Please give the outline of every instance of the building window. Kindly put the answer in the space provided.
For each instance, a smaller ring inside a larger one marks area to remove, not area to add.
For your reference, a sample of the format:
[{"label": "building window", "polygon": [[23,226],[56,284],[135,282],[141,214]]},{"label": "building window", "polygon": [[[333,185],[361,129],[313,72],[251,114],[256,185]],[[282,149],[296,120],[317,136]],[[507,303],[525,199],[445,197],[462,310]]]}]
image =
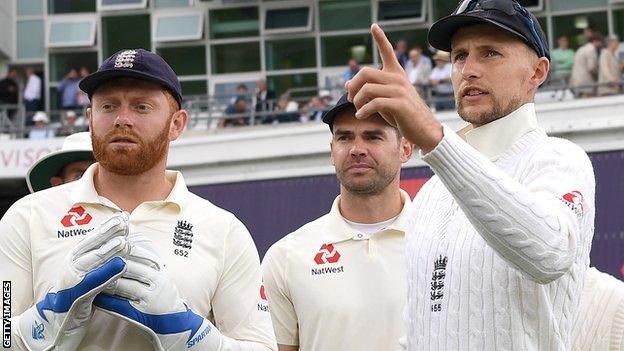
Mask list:
[{"label": "building window", "polygon": [[154,41],[161,42],[192,40],[197,40],[202,38],[203,32],[203,12],[193,12],[191,13],[158,13],[153,16],[153,25]]},{"label": "building window", "polygon": [[96,12],[96,0],[48,0],[48,13],[51,14],[75,13],[86,12]]},{"label": "building window", "polygon": [[322,66],[346,66],[351,58],[355,58],[358,62],[367,64],[372,62],[372,44],[370,34],[366,33],[367,34],[362,34],[342,36],[327,36],[321,38],[321,48]]},{"label": "building window", "polygon": [[71,47],[92,46],[95,42],[95,32],[96,24],[95,17],[91,16],[87,17],[83,16],[61,17],[49,17],[47,24],[47,28],[46,47]]},{"label": "building window", "polygon": [[213,39],[223,39],[241,37],[259,36],[259,15],[257,7],[245,7],[241,8],[210,10],[210,37]]},{"label": "building window", "polygon": [[116,16],[102,17],[102,49],[103,57],[108,57],[120,50],[127,49],[141,48],[149,50],[151,48],[150,27],[150,15],[131,15],[129,16]]},{"label": "building window", "polygon": [[[276,92],[277,96],[287,92],[289,89],[296,88],[315,88],[318,86],[317,81],[317,73],[299,73],[297,74],[275,75],[267,76],[267,86]],[[294,93],[292,96],[296,96],[300,95],[309,96],[310,92],[301,94]],[[311,90],[313,95],[316,90]]]},{"label": "building window", "polygon": [[157,8],[165,8],[184,7],[188,7],[192,5],[193,1],[194,0],[154,0],[154,7]]},{"label": "building window", "polygon": [[425,1],[421,0],[376,0],[377,20],[378,21],[383,24],[395,24],[406,23],[425,22]]},{"label": "building window", "polygon": [[187,81],[180,81],[183,97],[187,97],[191,95],[205,95],[208,93],[207,84],[207,80],[191,80]]},{"label": "building window", "polygon": [[314,67],[316,66],[316,60],[315,39],[312,37],[306,38],[266,41],[265,46],[266,56],[265,54],[266,70],[292,69]]},{"label": "building window", "polygon": [[535,12],[541,11],[544,9],[543,6],[543,0],[518,0],[519,3],[530,11]]},{"label": "building window", "polygon": [[40,59],[44,57],[44,27],[43,20],[21,20],[17,22],[17,59]]},{"label": "building window", "polygon": [[608,0],[550,0],[550,7],[552,11],[581,10],[579,9],[589,8],[602,7],[607,6]]},{"label": "building window", "polygon": [[370,0],[333,0],[325,1],[321,0],[319,3],[319,18],[321,31],[331,31],[355,29],[366,29],[370,27],[371,21],[371,11]]},{"label": "building window", "polygon": [[243,72],[256,71],[260,71],[260,46],[259,42],[239,42],[241,43],[211,45],[211,59],[212,73],[217,74]]},{"label": "building window", "polygon": [[560,36],[565,35],[569,38],[570,47],[574,50],[586,43],[586,39],[583,35],[583,29],[589,26],[599,33],[608,33],[608,17],[607,12],[594,12],[592,13],[586,13],[561,16],[555,16],[552,18],[553,28],[553,40],[556,41]]},{"label": "building window", "polygon": [[147,0],[98,0],[97,3],[99,11],[112,10],[119,10],[136,9],[145,8],[147,4]]},{"label": "building window", "polygon": [[16,1],[17,5],[17,16],[24,16],[43,15],[43,0],[20,0]]},{"label": "building window", "polygon": [[57,53],[49,54],[49,78],[51,82],[59,82],[63,80],[68,72],[72,69],[78,70],[83,66],[88,68],[90,72],[96,71],[98,67],[98,63],[97,52],[75,52],[73,53]]},{"label": "building window", "polygon": [[204,46],[188,46],[186,47],[158,48],[157,53],[165,59],[171,66],[178,76],[193,75],[206,75],[206,51]]},{"label": "building window", "polygon": [[[263,10],[265,10],[264,33],[269,34],[289,33],[310,31],[312,27],[312,10],[311,5],[302,3],[302,6],[292,7],[268,7]],[[288,6],[293,6],[289,2]]]}]

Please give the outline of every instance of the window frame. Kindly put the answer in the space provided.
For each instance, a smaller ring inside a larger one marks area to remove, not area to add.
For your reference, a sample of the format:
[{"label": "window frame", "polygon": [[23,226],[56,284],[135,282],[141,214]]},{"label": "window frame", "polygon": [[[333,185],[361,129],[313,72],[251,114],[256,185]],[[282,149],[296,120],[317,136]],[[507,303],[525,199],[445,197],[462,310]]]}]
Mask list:
[{"label": "window frame", "polygon": [[384,2],[395,1],[395,0],[372,0],[372,6],[374,14],[374,18],[377,23],[381,25],[395,25],[410,24],[425,23],[427,20],[427,5],[426,7],[427,0],[421,0],[421,16],[417,18],[411,18],[392,20],[379,20],[379,8],[380,4]]},{"label": "window frame", "polygon": [[188,8],[192,7],[195,3],[195,0],[186,0],[187,4],[186,6],[174,7],[157,7],[156,5],[156,1],[154,0],[150,2],[152,2],[152,8],[156,10],[171,9],[181,9]]},{"label": "window frame", "polygon": [[[78,15],[56,15],[48,16],[45,20],[45,48],[63,48],[86,47],[93,47],[95,44],[97,21],[96,14],[92,15],[80,14]],[[68,43],[69,42],[55,43],[51,42],[52,26],[58,23],[79,23],[81,22],[90,22],[90,32],[89,39],[83,41]]]},{"label": "window frame", "polygon": [[[311,32],[314,18],[314,5],[308,1],[289,1],[284,3],[279,2],[273,3],[267,3],[260,7],[260,19],[261,23],[260,30],[260,35],[287,34],[309,32]],[[267,15],[268,11],[275,10],[284,10],[289,9],[304,8],[308,8],[308,14],[307,25],[302,26],[274,29],[267,29],[266,27]]]},{"label": "window frame", "polygon": [[147,6],[148,0],[140,0],[140,3],[122,4],[109,5],[103,4],[103,0],[97,0],[96,5],[96,11],[113,11],[118,10],[141,9],[145,9]]},{"label": "window frame", "polygon": [[[151,18],[151,37],[153,43],[159,43],[183,41],[189,41],[200,40],[203,38],[204,26],[204,11],[193,9],[185,9],[177,10],[167,9],[153,12]],[[196,30],[196,34],[192,35],[185,35],[169,36],[163,39],[158,37],[158,21],[164,18],[179,17],[183,17],[186,16],[200,16]]]}]

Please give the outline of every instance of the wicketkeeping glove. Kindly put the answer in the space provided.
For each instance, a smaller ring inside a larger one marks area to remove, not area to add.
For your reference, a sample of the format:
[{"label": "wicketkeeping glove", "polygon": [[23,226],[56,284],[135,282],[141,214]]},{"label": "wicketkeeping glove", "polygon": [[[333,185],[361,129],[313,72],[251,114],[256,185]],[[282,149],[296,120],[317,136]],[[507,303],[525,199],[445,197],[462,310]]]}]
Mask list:
[{"label": "wicketkeeping glove", "polygon": [[48,350],[55,347],[59,350],[75,350],[82,340],[87,330],[92,313],[92,303],[95,296],[124,272],[125,263],[121,257],[129,251],[129,245],[127,240],[128,228],[128,213],[120,213],[101,224],[97,233],[88,234],[69,254],[66,259],[66,268],[58,267],[62,272],[61,278],[55,286],[49,290],[43,299],[16,318],[17,330],[24,344],[31,350]]},{"label": "wicketkeeping glove", "polygon": [[106,288],[104,292],[99,294],[93,302],[96,307],[123,319],[146,331],[151,337],[156,350],[186,350],[192,348],[198,350],[219,350],[222,340],[222,335],[210,321],[197,314],[187,307],[181,298],[177,289],[169,277],[150,241],[142,235],[130,234],[129,239],[131,250],[126,260],[127,268],[123,275],[113,284]]}]

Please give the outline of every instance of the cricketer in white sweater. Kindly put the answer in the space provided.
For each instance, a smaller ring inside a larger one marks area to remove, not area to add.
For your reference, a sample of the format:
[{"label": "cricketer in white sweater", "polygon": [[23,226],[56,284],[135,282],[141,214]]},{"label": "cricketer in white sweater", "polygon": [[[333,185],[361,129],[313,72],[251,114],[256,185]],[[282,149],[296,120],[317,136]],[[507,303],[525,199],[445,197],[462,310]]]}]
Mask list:
[{"label": "cricketer in white sweater", "polygon": [[550,137],[538,126],[533,103],[527,103],[508,115],[467,132],[464,139],[444,125],[442,141],[423,157],[436,174],[418,193],[414,201],[413,231],[407,238],[408,287],[407,322],[408,350],[568,350],[571,345],[571,328],[578,310],[594,227],[594,203],[595,183],[592,165],[586,153],[578,146],[566,140]]},{"label": "cricketer in white sweater", "polygon": [[608,274],[599,271],[591,266],[586,273],[584,286],[580,301],[578,314],[572,329],[572,350],[577,351],[608,351],[624,351],[624,282]]}]

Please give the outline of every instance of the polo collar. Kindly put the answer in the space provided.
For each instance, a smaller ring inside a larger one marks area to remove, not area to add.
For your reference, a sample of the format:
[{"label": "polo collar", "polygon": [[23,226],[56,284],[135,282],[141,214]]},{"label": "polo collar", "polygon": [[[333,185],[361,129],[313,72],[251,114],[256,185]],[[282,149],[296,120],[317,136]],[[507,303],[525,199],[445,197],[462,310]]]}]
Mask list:
[{"label": "polo collar", "polygon": [[[327,243],[334,243],[349,240],[356,238],[359,232],[347,223],[341,213],[339,208],[340,200],[340,195],[334,201],[331,209],[328,215],[328,220],[325,226],[324,232],[328,234]],[[409,195],[401,189],[400,191],[403,202],[403,207],[400,213],[394,222],[383,231],[393,231],[400,232],[401,235],[405,235],[408,227],[408,223],[410,214],[411,202]]]},{"label": "polo collar", "polygon": [[[74,205],[79,204],[99,204],[111,207],[117,208],[117,206],[109,200],[98,194],[95,188],[94,181],[94,176],[99,164],[95,163],[88,168],[80,179],[75,181],[73,189],[69,195],[69,199]],[[165,177],[170,181],[175,182],[172,190],[164,200],[160,201],[151,201],[151,203],[156,203],[171,204],[177,207],[178,212],[182,210],[187,202],[189,192],[181,172],[175,171],[165,170]]]},{"label": "polo collar", "polygon": [[519,139],[525,134],[538,128],[537,119],[535,112],[534,103],[526,103],[510,114],[494,121],[466,132],[465,137],[467,143],[476,149],[492,161],[496,161]]}]

